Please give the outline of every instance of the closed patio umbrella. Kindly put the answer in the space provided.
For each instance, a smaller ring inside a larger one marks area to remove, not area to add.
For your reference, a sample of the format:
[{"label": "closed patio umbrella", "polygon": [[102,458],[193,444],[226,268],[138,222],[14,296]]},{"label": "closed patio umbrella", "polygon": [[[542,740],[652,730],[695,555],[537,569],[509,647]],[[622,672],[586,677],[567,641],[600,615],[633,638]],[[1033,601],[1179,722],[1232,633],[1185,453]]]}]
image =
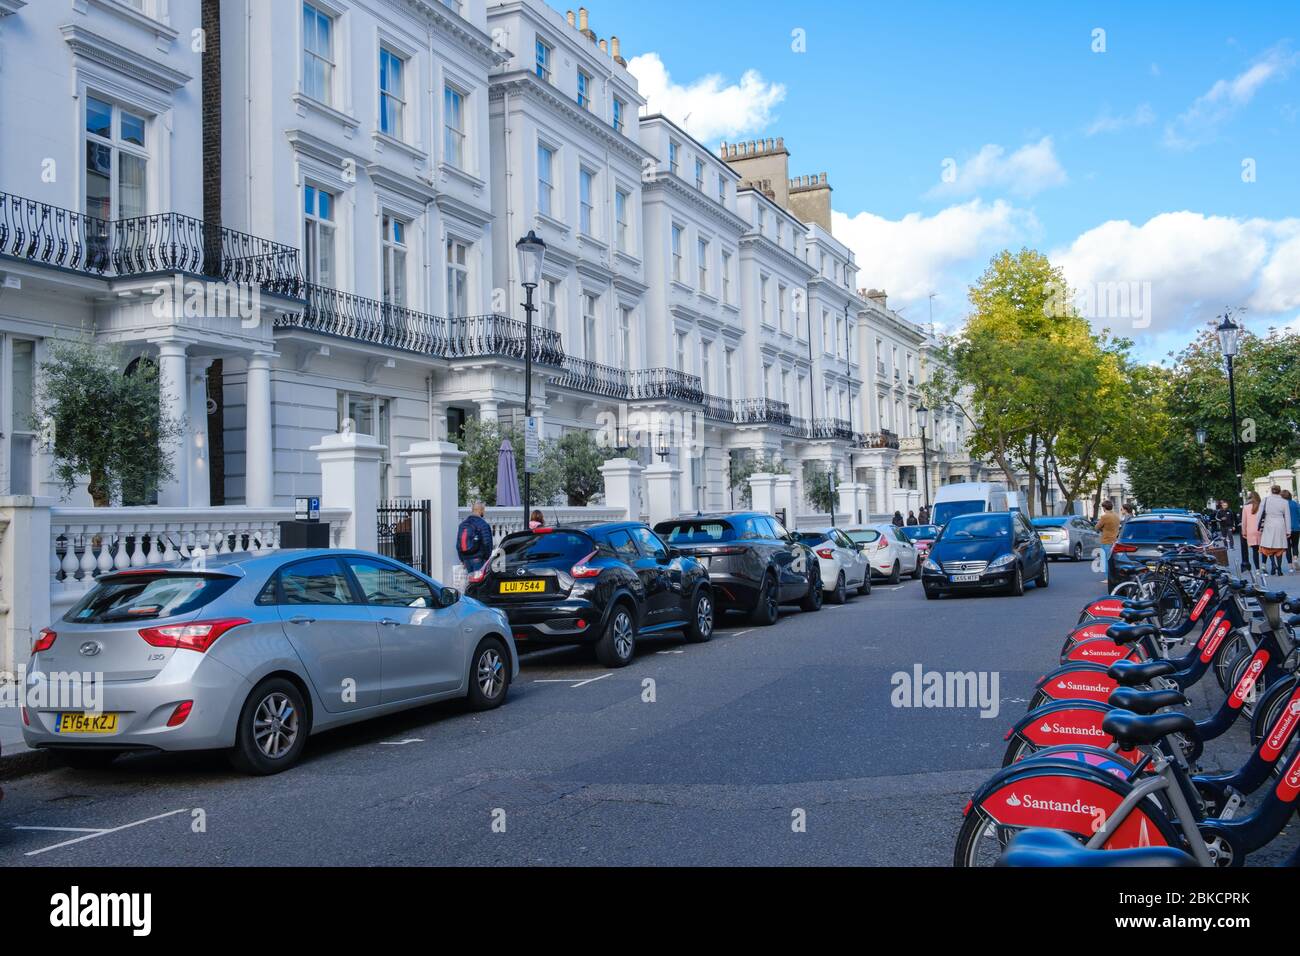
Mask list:
[{"label": "closed patio umbrella", "polygon": [[503,439],[499,450],[496,492],[496,506],[520,506],[522,502],[519,489],[515,456],[511,443],[508,439]]}]

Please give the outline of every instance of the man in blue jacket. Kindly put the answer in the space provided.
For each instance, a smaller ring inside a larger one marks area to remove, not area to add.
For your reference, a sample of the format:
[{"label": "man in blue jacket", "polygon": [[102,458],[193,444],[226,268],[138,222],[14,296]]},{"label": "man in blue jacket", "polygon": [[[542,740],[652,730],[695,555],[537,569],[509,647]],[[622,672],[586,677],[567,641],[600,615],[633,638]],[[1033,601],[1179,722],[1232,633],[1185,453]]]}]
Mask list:
[{"label": "man in blue jacket", "polygon": [[460,523],[456,535],[457,554],[467,572],[473,573],[483,566],[491,555],[493,548],[493,535],[491,527],[484,518],[485,506],[483,502],[475,501],[471,508],[471,514]]},{"label": "man in blue jacket", "polygon": [[1290,490],[1282,490],[1282,496],[1287,502],[1290,512],[1290,533],[1288,541],[1287,557],[1290,568],[1289,573],[1296,573],[1298,564],[1300,564],[1300,503],[1295,498]]}]

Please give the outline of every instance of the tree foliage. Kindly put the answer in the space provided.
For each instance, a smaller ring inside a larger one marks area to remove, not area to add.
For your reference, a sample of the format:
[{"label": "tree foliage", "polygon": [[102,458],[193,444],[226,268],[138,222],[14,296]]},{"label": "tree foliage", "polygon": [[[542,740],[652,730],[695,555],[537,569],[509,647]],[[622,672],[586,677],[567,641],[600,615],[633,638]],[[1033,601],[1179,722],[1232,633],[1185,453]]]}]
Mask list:
[{"label": "tree foliage", "polygon": [[[541,443],[539,464],[530,479],[529,506],[553,506],[559,501],[578,506],[586,505],[592,497],[603,490],[603,477],[598,469],[607,459],[616,455],[615,451],[601,447],[590,431],[575,431]],[[501,441],[508,439],[514,451],[521,498],[523,493],[523,458],[524,444],[522,430],[503,422],[472,419],[467,421],[456,443],[466,454],[458,475],[459,494],[462,505],[478,499],[495,505],[498,494],[497,481]]]}]

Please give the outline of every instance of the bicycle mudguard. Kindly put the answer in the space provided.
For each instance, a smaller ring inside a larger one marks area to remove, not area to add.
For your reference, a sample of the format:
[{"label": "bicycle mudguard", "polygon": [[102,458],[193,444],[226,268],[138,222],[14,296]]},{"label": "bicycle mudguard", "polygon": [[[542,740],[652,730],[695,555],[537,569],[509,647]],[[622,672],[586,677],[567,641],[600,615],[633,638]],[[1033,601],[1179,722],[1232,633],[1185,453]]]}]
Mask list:
[{"label": "bicycle mudguard", "polygon": [[1076,663],[1093,663],[1107,666],[1119,660],[1142,661],[1148,659],[1145,650],[1140,641],[1127,646],[1118,644],[1106,637],[1086,639],[1074,645],[1062,656],[1061,664]]},{"label": "bicycle mudguard", "polygon": [[[1056,761],[1068,765],[1079,763],[1104,771],[1121,780],[1129,780],[1136,765],[1114,751],[1094,745],[1082,744],[1050,747],[1032,754],[1020,761],[1014,766],[1020,766],[1030,763],[1039,764]],[[1149,767],[1147,773],[1153,772]]]},{"label": "bicycle mudguard", "polygon": [[1063,643],[1060,653],[1063,659],[1071,648],[1082,641],[1094,638],[1105,637],[1108,629],[1121,621],[1110,619],[1099,619],[1097,620],[1090,620],[1072,630]]},{"label": "bicycle mudguard", "polygon": [[[1102,728],[1103,719],[1113,708],[1106,704],[1083,700],[1062,700],[1049,703],[1026,714],[1005,736],[1006,741],[1019,740],[1026,741],[1039,749],[1053,746],[1086,744],[1104,747],[1112,742],[1112,736]],[[1116,754],[1135,764],[1140,757],[1137,750],[1121,750]]]},{"label": "bicycle mudguard", "polygon": [[[1087,840],[1111,817],[1133,786],[1108,772],[1081,762],[1053,761],[1036,762],[1028,760],[999,771],[973,797],[965,813],[976,812],[1000,825],[1019,828],[1044,827],[1063,830]],[[1149,796],[1133,809],[1106,841],[1104,849],[1121,849],[1146,846],[1184,846],[1173,824]]]},{"label": "bicycle mudguard", "polygon": [[1120,684],[1108,675],[1106,665],[1073,662],[1062,666],[1040,679],[1035,690],[1054,700],[1088,700],[1105,703],[1111,694]]},{"label": "bicycle mudguard", "polygon": [[[1283,725],[1275,722],[1273,727],[1266,727],[1264,723],[1276,697],[1282,694],[1289,696],[1300,687],[1300,678],[1293,674],[1288,674],[1276,681],[1270,684],[1262,698],[1257,703],[1252,717],[1251,740],[1257,743],[1270,736]],[[1296,720],[1300,720],[1300,698],[1293,698],[1288,705],[1288,710],[1294,709],[1292,715],[1295,719],[1286,729],[1293,729]]]},{"label": "bicycle mudguard", "polygon": [[1108,619],[1113,623],[1120,620],[1120,612],[1124,606],[1124,599],[1113,595],[1093,599],[1085,606],[1078,620],[1078,624],[1082,624],[1089,618]]}]

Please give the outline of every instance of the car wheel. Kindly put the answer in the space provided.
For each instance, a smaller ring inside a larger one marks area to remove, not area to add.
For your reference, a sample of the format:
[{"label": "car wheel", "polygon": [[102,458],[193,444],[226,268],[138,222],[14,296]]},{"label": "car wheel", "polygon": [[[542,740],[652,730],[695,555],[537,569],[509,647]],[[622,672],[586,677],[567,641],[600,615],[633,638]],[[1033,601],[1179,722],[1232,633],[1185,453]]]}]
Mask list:
[{"label": "car wheel", "polygon": [[941,596],[941,592],[936,589],[928,588],[924,588],[924,593],[927,600],[933,600],[937,599]]},{"label": "car wheel", "polygon": [[779,597],[777,583],[773,575],[769,573],[765,575],[760,587],[756,602],[750,616],[750,623],[760,626],[769,626],[775,623],[779,616]]},{"label": "car wheel", "polygon": [[1036,587],[1044,589],[1049,586],[1049,562],[1044,558],[1041,573],[1034,581]]},{"label": "car wheel", "polygon": [[72,768],[82,770],[105,769],[120,755],[120,751],[114,750],[86,749],[88,750],[74,750],[58,751],[57,756],[59,761]]},{"label": "car wheel", "polygon": [[690,622],[685,630],[686,637],[689,642],[698,643],[707,642],[712,636],[714,625],[714,609],[709,591],[704,586],[697,589]]},{"label": "car wheel", "polygon": [[847,597],[847,589],[845,576],[842,570],[837,577],[836,586],[829,596],[831,603],[838,605],[842,605],[846,603]]},{"label": "car wheel", "polygon": [[612,611],[604,632],[595,645],[595,650],[598,661],[607,667],[621,667],[629,664],[634,655],[636,639],[636,626],[631,612],[626,604],[619,603]]},{"label": "car wheel", "polygon": [[915,561],[914,568],[910,576],[912,580],[919,580],[922,573],[922,563],[918,555]]},{"label": "car wheel", "polygon": [[1072,561],[1077,563],[1083,559],[1083,551],[1081,543],[1076,543],[1072,553]]},{"label": "car wheel", "polygon": [[494,637],[489,637],[480,642],[471,660],[468,684],[467,701],[473,710],[488,710],[501,705],[506,699],[510,683],[510,659],[504,643]]},{"label": "car wheel", "polygon": [[299,689],[287,679],[272,677],[256,686],[246,700],[238,720],[235,745],[230,754],[231,763],[242,772],[257,775],[271,775],[288,769],[298,761],[305,746],[309,729],[306,707]]},{"label": "car wheel", "polygon": [[1017,564],[1012,582],[1009,586],[1008,593],[1013,596],[1021,597],[1025,593],[1023,573],[1019,564]]},{"label": "car wheel", "polygon": [[858,594],[861,596],[869,596],[871,592],[871,573],[869,568],[865,570],[862,582],[858,588]]},{"label": "car wheel", "polygon": [[888,581],[889,584],[898,584],[901,579],[901,570],[900,563],[896,560],[893,565]]},{"label": "car wheel", "polygon": [[824,598],[823,587],[819,571],[815,571],[810,574],[809,587],[807,594],[799,604],[803,611],[812,612],[819,611],[822,607]]}]

